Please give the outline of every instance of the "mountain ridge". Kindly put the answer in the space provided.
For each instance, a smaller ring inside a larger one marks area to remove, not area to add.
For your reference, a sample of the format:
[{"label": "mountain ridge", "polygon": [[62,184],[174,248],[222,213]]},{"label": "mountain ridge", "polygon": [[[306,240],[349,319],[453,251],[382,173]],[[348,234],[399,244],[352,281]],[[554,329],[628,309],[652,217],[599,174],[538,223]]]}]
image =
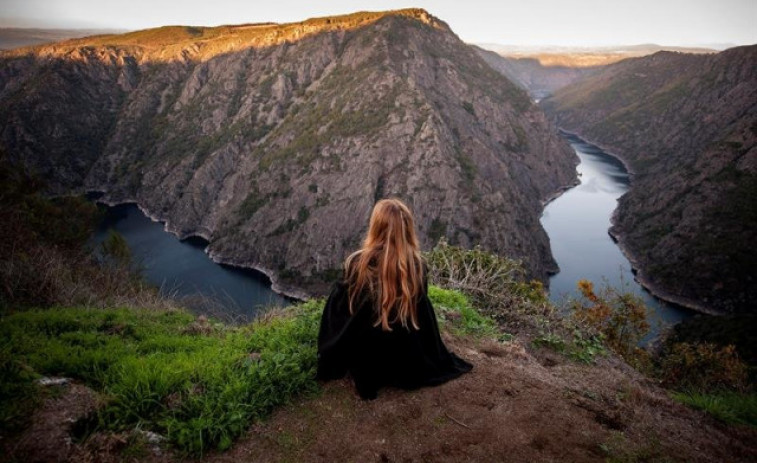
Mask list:
[{"label": "mountain ridge", "polygon": [[408,8],[388,11],[363,11],[342,15],[311,18],[299,22],[283,23],[269,22],[214,26],[194,26],[170,25],[118,34],[111,34],[77,38],[49,44],[34,45],[17,49],[0,51],[0,56],[20,56],[34,51],[43,56],[55,56],[85,47],[131,48],[132,52],[138,51],[141,60],[163,61],[173,59],[208,59],[220,53],[225,53],[254,46],[261,47],[277,45],[292,40],[296,41],[313,34],[353,29],[365,26],[387,17],[406,17],[434,27],[445,29],[451,32],[447,24],[420,8]]},{"label": "mountain ridge", "polygon": [[[489,67],[451,31],[421,9],[374,17],[358,28],[337,28],[269,46],[250,46],[238,51],[182,43],[144,53],[133,46],[54,46],[0,55],[0,120],[5,126],[1,138],[12,158],[40,171],[60,191],[104,190],[106,202],[135,202],[181,237],[199,235],[211,241],[207,252],[215,260],[266,271],[280,291],[324,291],[324,283],[337,276],[343,255],[358,246],[371,204],[380,197],[399,196],[414,205],[424,247],[443,237],[465,246],[479,245],[523,259],[531,277],[543,279],[557,268],[549,252],[548,239],[538,222],[543,200],[574,180],[576,159],[525,93]],[[257,33],[261,41],[284,37]]]},{"label": "mountain ridge", "polygon": [[660,52],[647,57],[631,59],[609,66],[597,74],[560,90],[540,104],[558,125],[604,147],[627,162],[633,171],[631,191],[620,199],[611,231],[639,271],[638,279],[667,299],[692,308],[710,312],[749,312],[756,293],[757,258],[751,244],[757,238],[754,205],[749,203],[757,185],[757,45],[728,49],[715,55],[692,55],[670,52]]}]

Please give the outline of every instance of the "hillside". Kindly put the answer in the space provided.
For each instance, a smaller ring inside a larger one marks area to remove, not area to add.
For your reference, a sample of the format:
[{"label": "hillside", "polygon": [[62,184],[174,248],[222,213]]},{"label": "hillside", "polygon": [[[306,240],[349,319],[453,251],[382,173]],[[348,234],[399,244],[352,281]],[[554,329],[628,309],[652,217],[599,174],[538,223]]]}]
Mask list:
[{"label": "hillside", "polygon": [[[135,309],[76,311],[63,308],[45,322],[43,313],[22,314],[0,322],[0,330],[26,341],[14,324],[39,339],[41,328],[60,331],[58,343],[66,345],[94,338],[107,348],[105,374],[110,394],[102,393],[87,364],[101,358],[83,349],[60,368],[39,356],[25,355],[50,369],[75,370],[73,383],[51,386],[21,432],[0,437],[0,449],[10,461],[133,461],[162,462],[187,461],[183,452],[189,447],[198,458],[191,461],[224,462],[458,461],[562,462],[651,461],[680,462],[750,462],[757,456],[755,427],[725,423],[674,401],[666,391],[613,355],[603,355],[588,363],[575,361],[522,335],[502,341],[489,337],[451,334],[461,317],[441,321],[447,346],[475,366],[472,372],[441,386],[412,391],[384,388],[375,401],[361,401],[349,379],[319,385],[312,380],[317,327],[312,324],[312,315],[305,315],[307,329],[289,327],[302,325],[302,314],[273,325],[270,319],[250,328],[221,327],[175,312],[169,314]],[[140,347],[121,359],[117,346],[138,343]],[[20,350],[57,344],[40,339],[35,344],[25,341]],[[439,313],[451,316],[438,297],[434,302]],[[267,400],[277,406],[270,417],[259,409],[270,410]],[[257,353],[248,355],[244,349],[249,343]],[[251,424],[244,417],[252,412],[254,420]],[[303,369],[290,368],[292,361]]]},{"label": "hillside", "polygon": [[[495,52],[476,47],[477,52],[489,65],[528,92],[532,98],[539,100],[551,95],[558,89],[580,80],[597,72],[604,63],[585,66],[576,66],[574,62],[554,64],[544,64],[539,57],[515,57],[503,56]],[[561,56],[563,60],[568,60],[568,56]]]},{"label": "hillside", "polygon": [[317,344],[323,299],[266,311],[249,323],[231,324],[191,313],[143,282],[123,240],[116,235],[96,253],[88,246],[95,206],[78,197],[44,198],[39,181],[6,164],[0,156],[0,182],[4,223],[0,245],[0,416],[0,461],[98,461],[628,461],[747,462],[757,457],[757,398],[753,391],[757,347],[749,329],[754,319],[702,319],[675,333],[654,354],[635,348],[650,327],[632,296],[593,291],[589,282],[581,283],[583,298],[570,308],[552,306],[540,284],[520,282],[521,266],[509,258],[441,243],[424,255],[429,269],[429,295],[445,344],[474,365],[473,371],[442,386],[410,391],[382,388],[376,401],[360,401],[350,380],[323,383],[316,380]]},{"label": "hillside", "polygon": [[414,205],[424,247],[442,238],[467,246],[476,244],[523,260],[530,276],[539,278],[556,269],[545,234],[538,221],[542,202],[573,180],[575,157],[559,139],[541,110],[531,104],[528,95],[492,69],[442,22],[420,9],[315,19],[293,24],[253,24],[212,28],[168,27],[118,35],[96,37],[0,53],[0,141],[12,159],[42,174],[57,192],[99,190],[109,202],[135,201],[181,237],[200,235],[210,242],[208,252],[215,260],[261,269],[271,276],[277,289],[293,293],[323,290],[347,252],[357,247],[374,199],[396,194]]},{"label": "hillside", "polygon": [[757,189],[757,46],[730,49],[715,55],[697,55],[663,52],[647,57],[628,60],[609,66],[597,74],[561,90],[541,104],[558,125],[604,147],[624,160],[634,173],[631,191],[620,199],[612,231],[639,272],[637,278],[659,295],[680,304],[706,311],[729,312],[753,311],[757,288],[757,251],[753,244],[757,238],[757,211],[753,200]]},{"label": "hillside", "polygon": [[668,47],[651,44],[611,47],[563,47],[555,46],[533,47],[511,46],[492,44],[483,44],[476,48],[479,53],[490,65],[529,92],[534,99],[539,100],[552,94],[559,89],[595,74],[605,66],[627,59],[646,56],[662,51],[670,51],[701,54],[714,54],[715,50],[703,48]]},{"label": "hillside", "polygon": [[94,35],[118,33],[123,31],[92,29],[54,29],[32,28],[0,28],[0,49],[12,49],[26,46],[30,46],[59,41],[73,38],[77,38]]}]

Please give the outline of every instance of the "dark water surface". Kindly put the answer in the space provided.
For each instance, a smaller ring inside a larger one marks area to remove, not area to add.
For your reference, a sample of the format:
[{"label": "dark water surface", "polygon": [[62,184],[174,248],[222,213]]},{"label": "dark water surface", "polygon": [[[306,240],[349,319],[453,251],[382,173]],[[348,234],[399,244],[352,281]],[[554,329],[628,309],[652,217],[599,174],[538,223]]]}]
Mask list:
[{"label": "dark water surface", "polygon": [[[654,297],[634,280],[630,264],[608,233],[611,217],[617,206],[617,201],[629,188],[630,181],[628,172],[620,161],[592,145],[571,134],[563,134],[581,159],[577,169],[581,183],[556,199],[545,207],[541,221],[550,238],[552,252],[560,268],[560,272],[550,278],[550,298],[556,302],[578,297],[576,286],[577,280],[584,279],[592,281],[596,290],[605,283],[639,295],[652,310],[652,320],[659,318],[663,325],[673,324],[694,315],[693,311],[669,304]],[[653,322],[653,331],[658,332]]]},{"label": "dark water surface", "polygon": [[124,204],[107,208],[106,215],[93,237],[95,244],[102,243],[111,228],[124,236],[131,250],[133,258],[141,265],[145,277],[150,283],[160,287],[163,293],[176,297],[191,309],[199,313],[211,311],[218,315],[243,316],[249,318],[263,306],[282,306],[290,304],[287,299],[271,290],[268,278],[260,272],[218,264],[212,261],[204,251],[207,243],[200,238],[192,238],[182,241],[172,234],[165,231],[163,223],[151,221],[135,204]]}]

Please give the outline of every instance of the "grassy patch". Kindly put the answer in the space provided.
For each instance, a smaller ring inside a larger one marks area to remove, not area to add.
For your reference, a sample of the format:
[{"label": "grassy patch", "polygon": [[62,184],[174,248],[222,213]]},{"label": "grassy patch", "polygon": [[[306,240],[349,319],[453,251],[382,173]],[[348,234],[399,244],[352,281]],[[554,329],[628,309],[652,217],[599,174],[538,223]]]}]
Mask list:
[{"label": "grassy patch", "polygon": [[672,395],[674,399],[689,406],[702,410],[727,423],[736,424],[742,424],[757,428],[757,394],[743,394],[735,392],[708,393],[692,392],[674,392]]},{"label": "grassy patch", "polygon": [[428,290],[429,298],[436,310],[439,321],[446,326],[450,327],[453,333],[463,336],[470,335],[478,338],[488,336],[496,336],[498,332],[495,321],[481,314],[472,307],[467,297],[462,293],[457,291],[444,289],[431,285]]},{"label": "grassy patch", "polygon": [[17,398],[28,398],[33,377],[39,374],[73,377],[102,392],[108,400],[96,418],[96,428],[118,430],[140,427],[164,434],[180,451],[199,456],[211,448],[226,449],[254,420],[262,417],[297,394],[315,390],[316,342],[321,303],[317,301],[296,306],[284,317],[263,317],[255,323],[239,328],[205,322],[211,329],[196,331],[194,317],[184,312],[125,309],[94,310],[77,308],[27,311],[15,314],[0,321],[0,357],[3,369],[17,374],[1,376],[1,410],[10,410]]}]

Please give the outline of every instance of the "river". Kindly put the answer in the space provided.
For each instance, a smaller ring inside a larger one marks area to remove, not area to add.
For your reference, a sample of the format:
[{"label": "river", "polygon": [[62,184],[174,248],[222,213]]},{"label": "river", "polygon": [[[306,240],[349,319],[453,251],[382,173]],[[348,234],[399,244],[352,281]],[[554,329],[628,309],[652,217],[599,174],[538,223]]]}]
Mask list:
[{"label": "river", "polygon": [[104,219],[96,231],[92,241],[97,245],[107,238],[110,228],[123,235],[129,246],[133,258],[141,268],[143,275],[148,282],[159,287],[163,294],[176,298],[196,313],[209,313],[227,319],[250,319],[263,307],[289,305],[288,299],[271,290],[268,278],[260,272],[218,264],[212,261],[204,251],[208,243],[200,238],[190,238],[182,241],[172,234],[165,231],[164,224],[152,221],[134,203],[107,207]]},{"label": "river", "polygon": [[650,309],[649,318],[653,322],[652,335],[656,334],[662,326],[673,324],[692,316],[694,312],[662,301],[653,296],[634,280],[630,263],[608,233],[613,212],[617,206],[617,200],[630,188],[630,177],[623,164],[616,158],[574,135],[562,133],[581,160],[577,168],[580,184],[567,191],[545,207],[541,220],[542,225],[549,235],[552,253],[560,268],[560,272],[550,278],[550,299],[558,304],[569,298],[579,297],[576,287],[577,280],[584,279],[592,281],[596,289],[606,284],[639,295]]},{"label": "river", "polygon": [[[552,252],[561,270],[550,279],[550,298],[557,304],[578,296],[575,283],[582,278],[593,281],[596,289],[605,284],[639,295],[649,308],[653,329],[648,339],[657,334],[662,326],[672,324],[692,316],[694,312],[664,302],[654,297],[634,280],[630,264],[608,233],[611,217],[619,198],[630,188],[629,174],[619,160],[574,135],[563,134],[577,153],[581,163],[577,166],[580,184],[564,193],[545,207],[541,221],[550,238]],[[207,243],[198,237],[181,241],[165,230],[163,223],[151,221],[135,204],[125,204],[107,208],[106,215],[95,235],[94,244],[102,242],[112,228],[124,236],[147,281],[159,287],[164,294],[181,299],[183,304],[198,313],[212,310],[216,313],[251,318],[263,306],[286,306],[290,301],[271,290],[268,278],[260,272],[216,264],[204,252]]]}]

